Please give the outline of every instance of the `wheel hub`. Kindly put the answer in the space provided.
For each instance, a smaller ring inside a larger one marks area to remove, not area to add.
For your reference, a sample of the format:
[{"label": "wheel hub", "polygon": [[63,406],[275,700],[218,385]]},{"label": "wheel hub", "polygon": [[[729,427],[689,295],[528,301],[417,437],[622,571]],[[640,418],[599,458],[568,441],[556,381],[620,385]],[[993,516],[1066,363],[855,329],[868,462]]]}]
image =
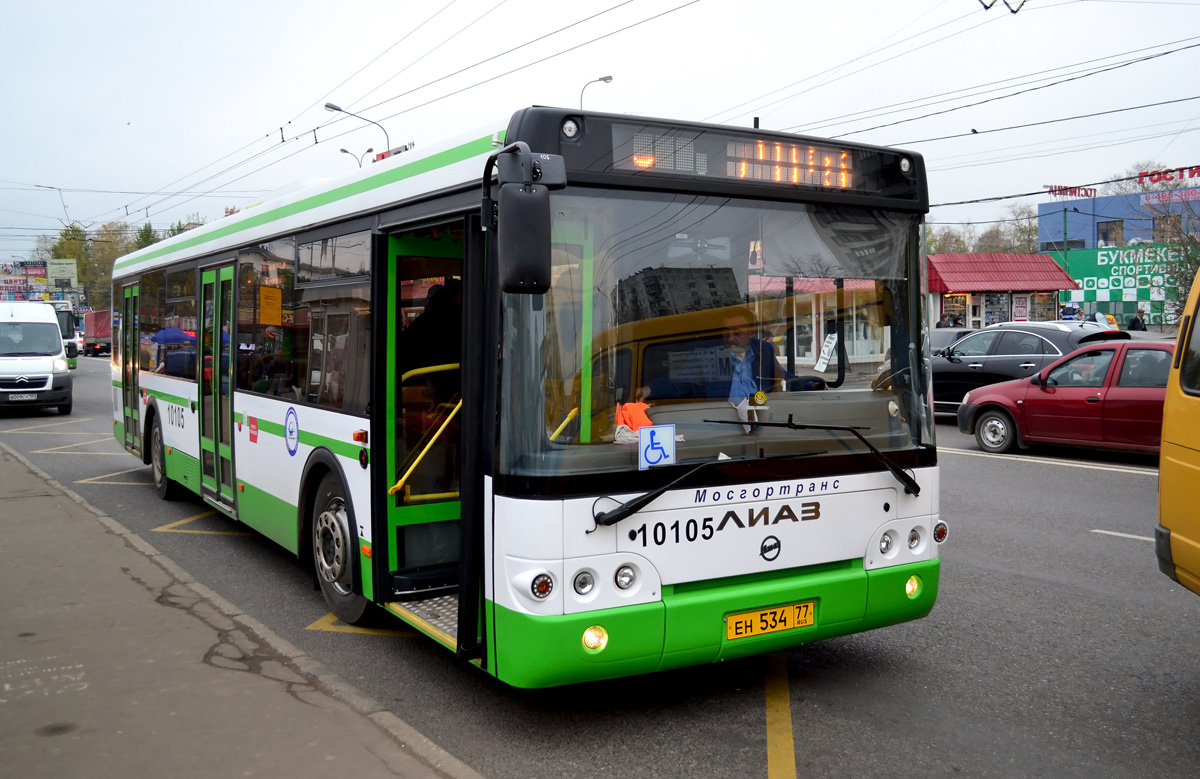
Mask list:
[{"label": "wheel hub", "polygon": [[314,553],[318,573],[325,582],[336,587],[340,591],[349,592],[351,543],[348,517],[342,499],[334,499],[317,518],[314,533],[315,540]]},{"label": "wheel hub", "polygon": [[992,446],[999,446],[1003,444],[1007,437],[1007,427],[1004,421],[995,417],[990,417],[983,426],[982,433],[985,440]]}]

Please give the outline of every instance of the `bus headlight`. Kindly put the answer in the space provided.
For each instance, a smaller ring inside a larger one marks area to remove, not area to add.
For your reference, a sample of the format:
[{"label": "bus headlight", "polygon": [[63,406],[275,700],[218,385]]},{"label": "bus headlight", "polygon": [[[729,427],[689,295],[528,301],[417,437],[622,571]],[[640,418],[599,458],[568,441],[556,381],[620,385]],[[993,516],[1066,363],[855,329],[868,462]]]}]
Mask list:
[{"label": "bus headlight", "polygon": [[919,576],[913,575],[908,578],[905,584],[905,593],[910,599],[914,599],[920,595],[922,588],[922,582]]},{"label": "bus headlight", "polygon": [[619,589],[626,590],[633,586],[636,580],[636,574],[633,568],[628,565],[622,565],[616,572],[614,579],[616,585]]},{"label": "bus headlight", "polygon": [[595,582],[594,577],[590,571],[581,571],[575,576],[573,584],[575,591],[580,595],[586,595],[593,590]]},{"label": "bus headlight", "polygon": [[879,542],[879,549],[881,553],[886,555],[891,551],[893,543],[892,538],[890,533],[884,533]]},{"label": "bus headlight", "polygon": [[920,545],[921,539],[919,531],[915,528],[910,531],[908,538],[908,546],[910,550],[915,549]]}]

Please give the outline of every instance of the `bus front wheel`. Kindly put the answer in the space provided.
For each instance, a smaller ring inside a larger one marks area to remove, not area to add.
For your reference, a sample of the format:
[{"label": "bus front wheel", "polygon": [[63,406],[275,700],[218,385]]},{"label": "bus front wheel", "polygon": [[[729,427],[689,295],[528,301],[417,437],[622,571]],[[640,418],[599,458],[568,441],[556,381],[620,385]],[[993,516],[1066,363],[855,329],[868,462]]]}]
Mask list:
[{"label": "bus front wheel", "polygon": [[355,574],[354,555],[357,550],[356,535],[351,527],[345,489],[335,473],[327,473],[319,484],[311,521],[314,565],[319,584],[326,601],[337,617],[348,624],[354,624],[364,619],[369,603],[363,596],[355,593]]}]

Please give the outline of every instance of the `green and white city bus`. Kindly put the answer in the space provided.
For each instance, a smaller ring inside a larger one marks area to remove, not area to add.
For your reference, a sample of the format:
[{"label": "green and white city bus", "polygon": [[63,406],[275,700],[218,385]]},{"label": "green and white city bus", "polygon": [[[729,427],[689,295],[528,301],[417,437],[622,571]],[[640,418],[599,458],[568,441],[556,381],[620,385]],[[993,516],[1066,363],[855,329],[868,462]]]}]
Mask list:
[{"label": "green and white city bus", "polygon": [[918,618],[932,609],[939,583],[939,490],[927,350],[922,222],[929,205],[922,158],[912,153],[757,130],[539,107],[520,110],[500,130],[406,152],[173,237],[117,260],[112,277],[122,333],[114,339],[114,429],[127,450],[151,465],[160,496],[194,493],[207,504],[284,546],[312,569],[334,614],[350,624],[381,607],[511,686],[540,687],[630,675],[751,655]]}]

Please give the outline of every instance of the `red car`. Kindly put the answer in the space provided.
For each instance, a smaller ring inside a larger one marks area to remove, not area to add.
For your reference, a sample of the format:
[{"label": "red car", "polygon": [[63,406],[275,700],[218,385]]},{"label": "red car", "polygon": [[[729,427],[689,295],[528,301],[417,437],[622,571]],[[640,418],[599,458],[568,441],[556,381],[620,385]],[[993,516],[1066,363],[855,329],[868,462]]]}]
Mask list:
[{"label": "red car", "polygon": [[967,393],[957,411],[958,428],[964,433],[974,434],[980,447],[987,452],[1003,453],[1035,443],[1063,444],[1157,453],[1160,447],[1165,390],[1175,343],[1163,341],[1130,340],[1093,343],[1076,350],[1029,377],[985,386]]}]

